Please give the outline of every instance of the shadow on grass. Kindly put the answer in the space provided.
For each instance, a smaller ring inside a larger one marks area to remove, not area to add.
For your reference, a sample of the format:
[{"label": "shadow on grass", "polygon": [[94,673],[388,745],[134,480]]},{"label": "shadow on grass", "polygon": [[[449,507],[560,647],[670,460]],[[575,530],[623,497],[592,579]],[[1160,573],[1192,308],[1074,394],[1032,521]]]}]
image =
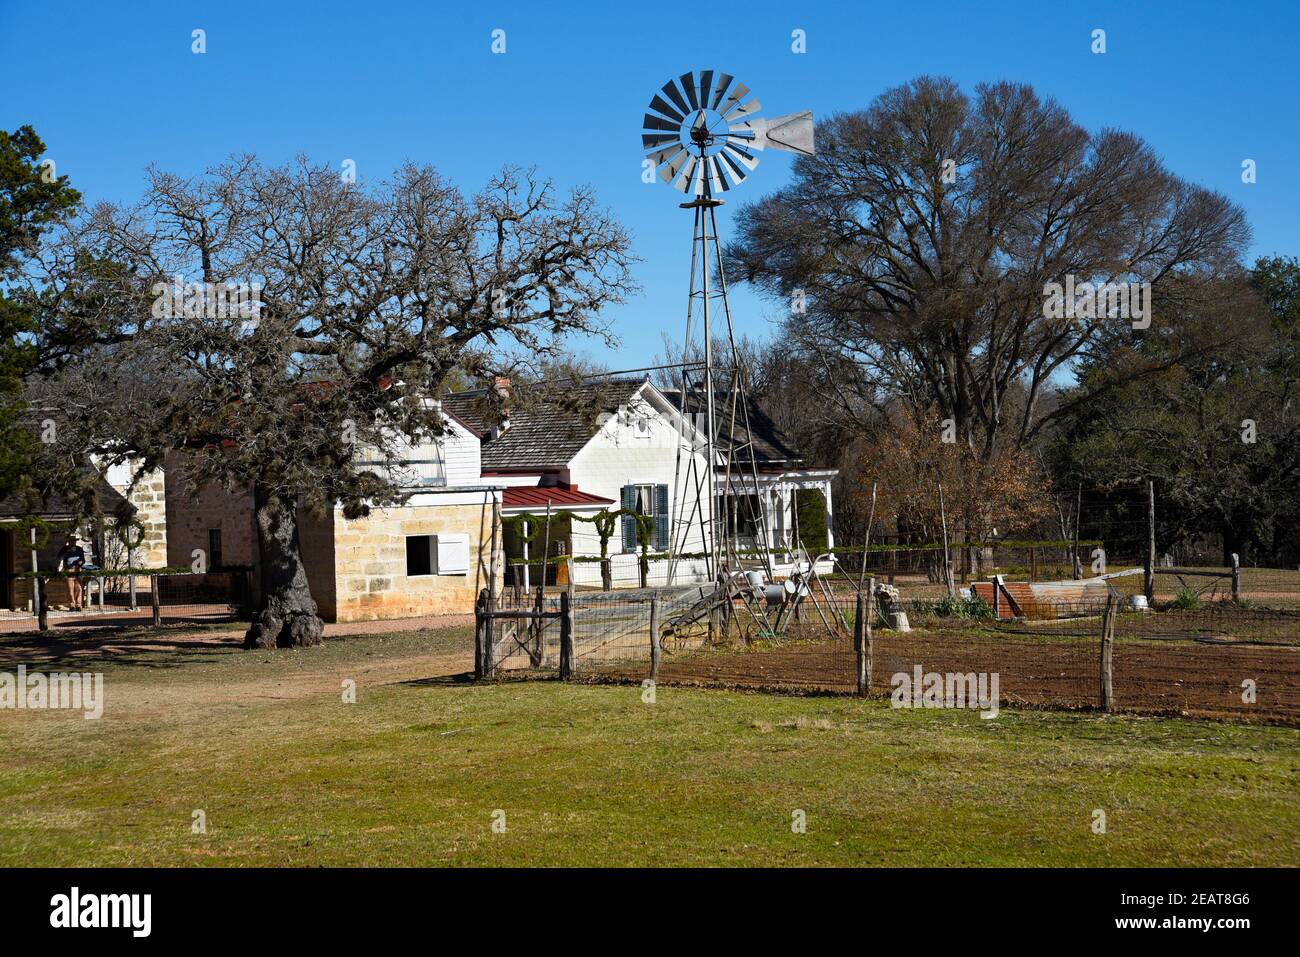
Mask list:
[{"label": "shadow on grass", "polygon": [[439,687],[472,685],[481,682],[477,681],[473,671],[408,680],[397,683],[403,686],[416,687]]},{"label": "shadow on grass", "polygon": [[185,626],[184,636],[170,636],[165,629],[151,629],[147,631],[129,631],[118,628],[84,628],[70,633],[36,632],[0,638],[0,667],[15,667],[20,664],[45,668],[64,665],[75,665],[80,671],[100,665],[129,666],[149,668],[174,668],[213,657],[213,651],[239,650],[242,645],[240,638],[196,635],[192,626]]}]

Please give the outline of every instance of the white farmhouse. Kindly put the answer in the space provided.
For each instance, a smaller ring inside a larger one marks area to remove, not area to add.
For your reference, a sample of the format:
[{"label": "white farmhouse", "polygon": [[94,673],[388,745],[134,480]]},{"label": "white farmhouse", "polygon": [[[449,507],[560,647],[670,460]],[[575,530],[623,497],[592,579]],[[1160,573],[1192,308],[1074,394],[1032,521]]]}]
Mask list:
[{"label": "white farmhouse", "polygon": [[[651,517],[653,533],[649,551],[662,557],[652,560],[651,583],[702,581],[707,576],[703,558],[713,506],[702,480],[707,468],[701,434],[679,414],[677,402],[646,379],[615,379],[553,388],[545,398],[512,409],[502,421],[492,422],[486,389],[455,393],[444,398],[443,407],[481,434],[483,482],[504,485],[502,512],[505,517],[527,514],[542,523],[547,510],[572,513],[575,519],[551,521],[548,554],[592,558],[601,556],[601,542],[594,523],[582,520],[606,510],[629,509]],[[723,430],[714,467],[725,475],[728,453],[735,458],[730,492],[721,497],[719,523],[736,547],[749,550],[764,540],[783,555],[800,547],[796,498],[802,491],[819,493],[826,539],[802,542],[812,553],[834,543],[831,537],[831,486],[836,470],[806,468],[800,455],[754,403],[750,403],[749,422],[759,474],[740,477],[739,468],[749,458]],[[623,516],[606,547],[617,586],[639,583],[636,522]],[[537,529],[509,526],[503,539],[510,564],[506,581],[520,574],[536,585],[541,563],[520,566],[520,561],[539,559],[546,544]],[[581,561],[573,566],[577,584],[599,583],[599,564]],[[554,567],[546,580],[555,581]]]}]

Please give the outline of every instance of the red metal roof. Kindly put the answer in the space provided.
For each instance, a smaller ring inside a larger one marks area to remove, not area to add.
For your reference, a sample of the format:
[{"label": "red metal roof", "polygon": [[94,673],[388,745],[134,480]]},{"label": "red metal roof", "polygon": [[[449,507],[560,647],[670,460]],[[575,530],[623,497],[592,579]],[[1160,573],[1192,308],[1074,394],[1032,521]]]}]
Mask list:
[{"label": "red metal roof", "polygon": [[613,504],[613,500],[589,494],[570,487],[513,486],[504,489],[502,508],[519,508],[544,509],[549,499],[552,508],[597,507]]}]

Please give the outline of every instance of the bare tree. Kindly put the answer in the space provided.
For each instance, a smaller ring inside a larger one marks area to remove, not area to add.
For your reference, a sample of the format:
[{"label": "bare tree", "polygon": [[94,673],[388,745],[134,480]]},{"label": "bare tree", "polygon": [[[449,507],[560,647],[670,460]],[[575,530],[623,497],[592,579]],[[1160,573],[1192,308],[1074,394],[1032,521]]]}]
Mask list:
[{"label": "bare tree", "polygon": [[[740,210],[741,238],[728,248],[728,273],[792,302],[787,332],[813,364],[823,399],[863,422],[897,402],[906,403],[917,417],[951,419],[968,454],[989,461],[1003,438],[1022,446],[1089,396],[1047,403],[1076,362],[1115,336],[1156,335],[1188,302],[1213,289],[1212,279],[1233,271],[1249,235],[1243,212],[1222,196],[1176,178],[1138,137],[1111,129],[1092,134],[1076,124],[1062,107],[1018,83],[981,84],[969,98],[950,79],[923,77],[880,95],[866,111],[834,117],[819,131],[818,154],[796,159],[794,185]],[[1078,283],[1151,283],[1156,321],[1145,333],[1102,311],[1088,318],[1050,317],[1044,307],[1047,283],[1064,283],[1068,276]],[[1128,369],[1129,377],[1145,375],[1182,359],[1177,355]]]},{"label": "bare tree", "polygon": [[[628,237],[583,188],[563,197],[532,173],[507,169],[469,198],[428,168],[407,165],[375,189],[343,181],[337,172],[304,161],[273,169],[244,156],[189,180],[154,170],[142,202],[128,208],[103,204],[67,228],[45,253],[31,293],[39,305],[42,403],[59,408],[61,453],[72,459],[134,463],[142,474],[176,450],[186,453],[191,492],[209,482],[253,495],[261,573],[261,603],[246,637],[247,648],[319,643],[322,624],[309,589],[298,539],[298,511],[318,514],[339,505],[350,518],[403,497],[387,468],[409,443],[443,430],[435,400],[450,375],[487,375],[514,355],[548,356],[569,333],[605,334],[600,310],[630,292]],[[88,398],[71,383],[98,382]]]}]

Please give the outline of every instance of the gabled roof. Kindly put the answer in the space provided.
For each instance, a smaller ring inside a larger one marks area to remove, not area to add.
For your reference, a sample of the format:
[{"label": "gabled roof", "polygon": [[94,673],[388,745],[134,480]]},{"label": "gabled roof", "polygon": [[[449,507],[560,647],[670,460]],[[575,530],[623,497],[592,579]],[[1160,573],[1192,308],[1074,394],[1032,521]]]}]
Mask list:
[{"label": "gabled roof", "polygon": [[558,386],[546,399],[522,404],[510,412],[509,425],[494,438],[490,437],[492,423],[486,414],[485,401],[488,391],[483,389],[452,393],[442,398],[443,409],[485,436],[482,448],[482,467],[486,470],[512,469],[563,468],[585,447],[597,431],[599,416],[603,413],[613,414],[628,404],[647,383],[646,379],[614,379],[600,382]]},{"label": "gabled roof", "polygon": [[[443,409],[483,436],[482,467],[486,470],[560,469],[569,463],[596,434],[600,413],[613,414],[630,403],[642,390],[655,397],[655,403],[673,411],[679,406],[679,389],[659,390],[646,379],[629,378],[554,387],[546,399],[524,405],[511,412],[509,426],[492,439],[486,401],[488,389],[452,393],[443,399]],[[805,469],[803,454],[751,397],[747,398],[748,425],[759,470]],[[734,435],[729,434],[731,411],[729,395],[721,392],[715,401],[719,451],[723,454],[740,446],[746,438],[744,411],[737,406]],[[702,402],[694,396],[695,407],[686,409],[688,416],[703,412]],[[742,465],[749,460],[746,451],[736,452],[736,461]]]},{"label": "gabled roof", "polygon": [[[802,453],[762,409],[753,396],[747,396],[744,408],[737,400],[735,412],[735,428],[731,431],[731,401],[729,393],[719,392],[715,400],[715,417],[719,452],[724,454],[729,450],[734,450],[746,441],[746,409],[748,414],[748,434],[752,440],[757,467],[803,468],[805,463]],[[662,392],[674,407],[679,407],[680,389],[667,389]],[[703,398],[692,397],[693,405],[685,410],[688,415],[703,412]],[[748,462],[748,453],[742,450],[736,453],[736,462],[742,466]]]},{"label": "gabled roof", "polygon": [[[14,495],[0,499],[0,521],[8,522],[22,519],[29,515],[33,515],[49,521],[68,521],[80,512],[75,503],[58,496],[51,496],[33,508],[20,496]],[[126,497],[101,478],[96,484],[94,491],[100,513],[104,515],[112,516],[127,503]]]}]

